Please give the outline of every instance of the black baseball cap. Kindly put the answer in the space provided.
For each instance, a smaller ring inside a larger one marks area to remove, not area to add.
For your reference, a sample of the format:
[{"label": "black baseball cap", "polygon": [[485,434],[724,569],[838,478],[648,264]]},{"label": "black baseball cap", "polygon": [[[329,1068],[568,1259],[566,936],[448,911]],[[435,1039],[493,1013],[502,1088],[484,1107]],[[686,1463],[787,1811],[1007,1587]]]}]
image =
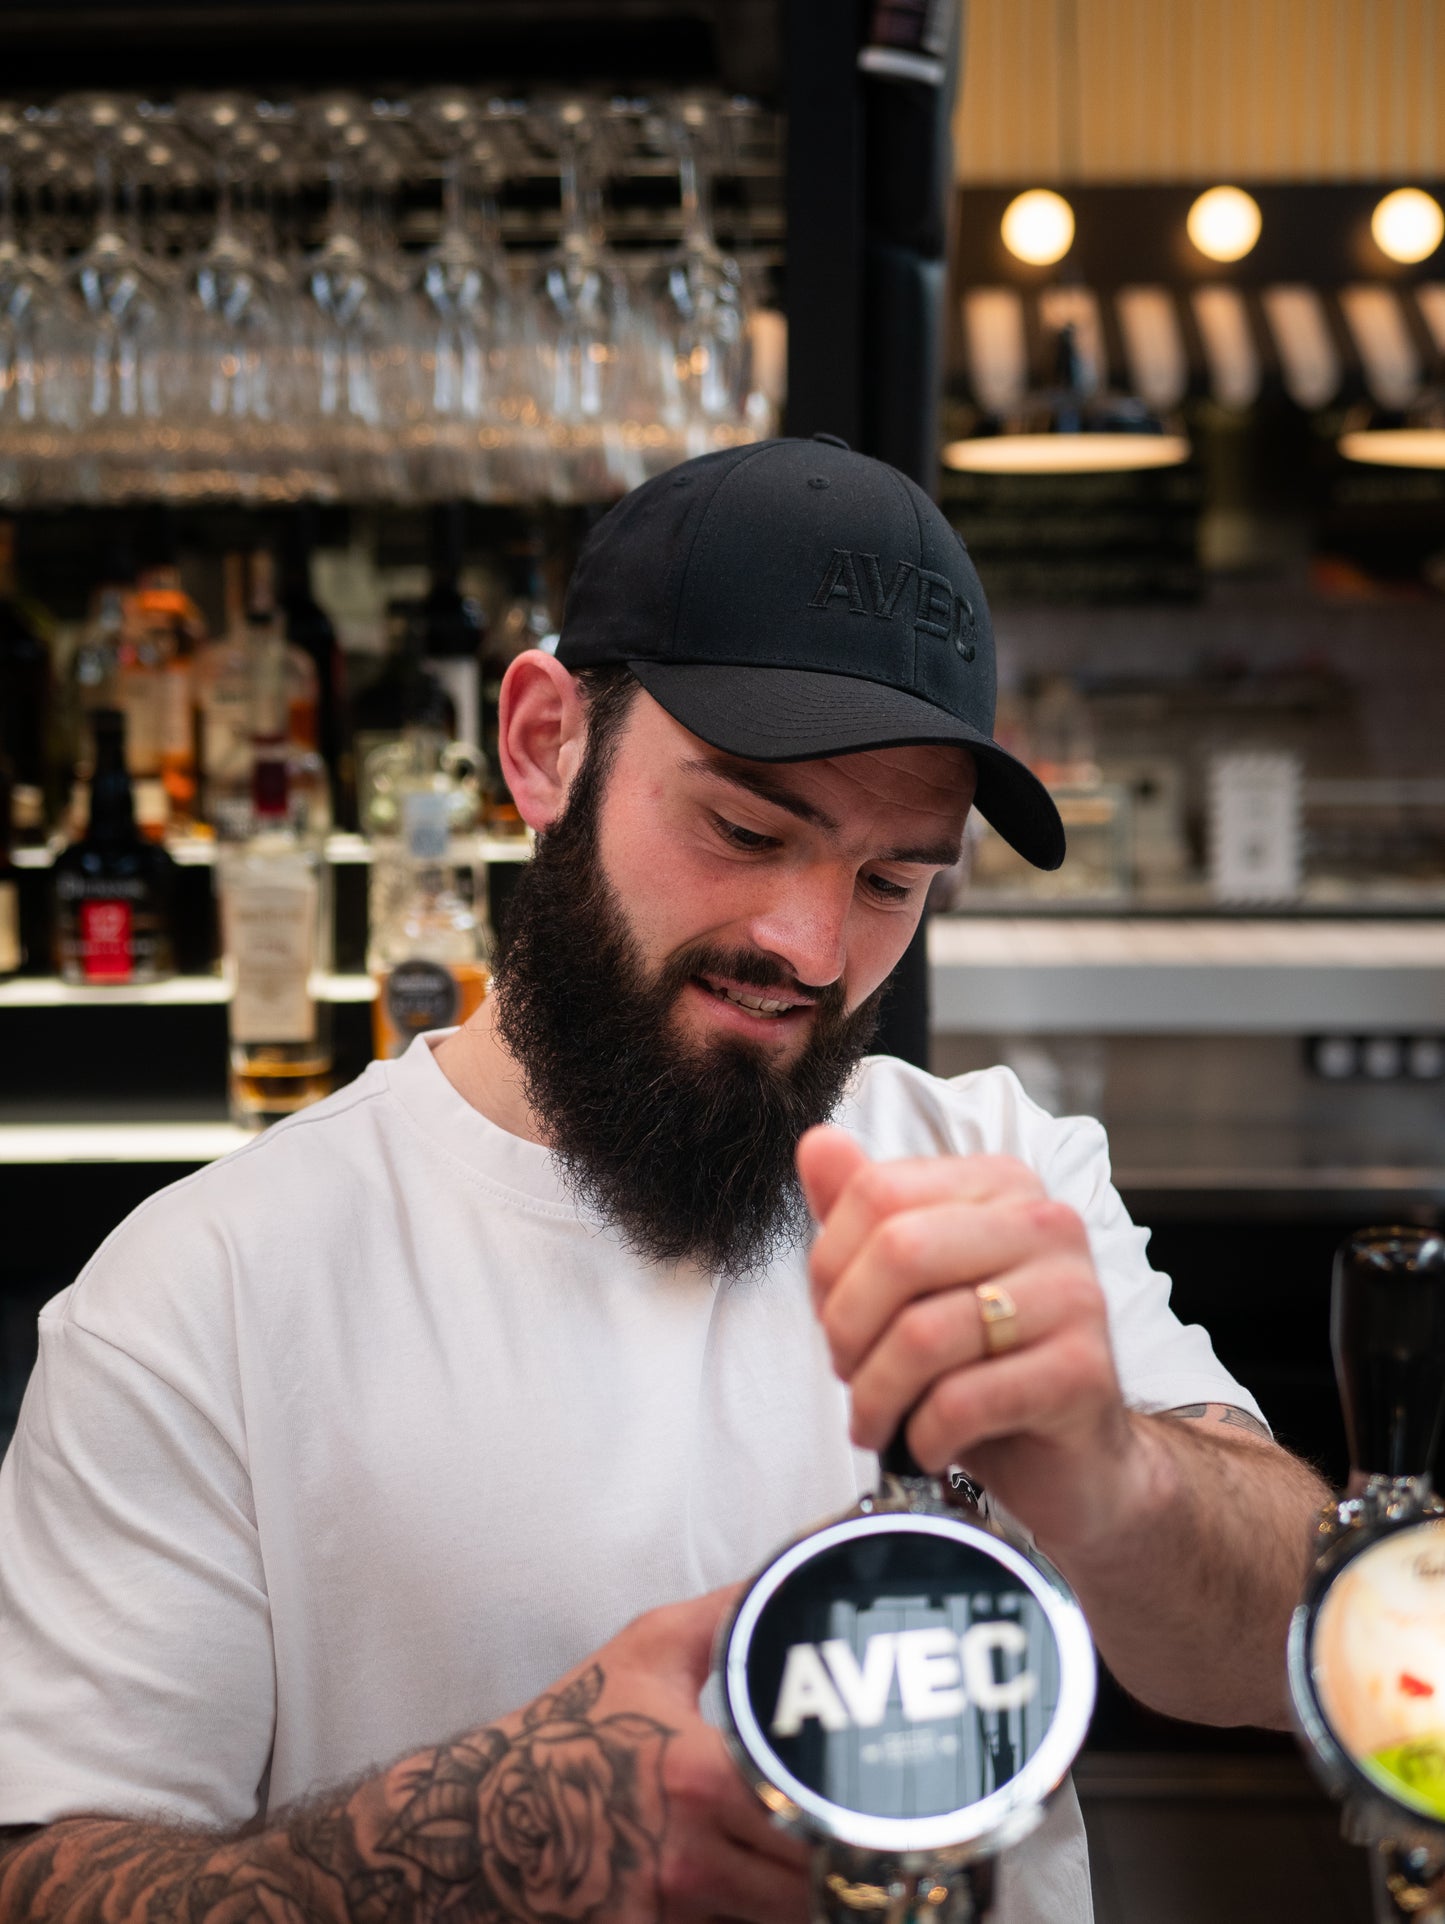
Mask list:
[{"label": "black baseball cap", "polygon": [[649,694],[683,726],[711,746],[744,759],[786,763],[893,745],[941,742],[967,746],[977,763],[976,808],[1001,836],[1036,867],[1055,870],[1065,858],[1065,838],[1057,807],[1037,776],[992,739],[996,686],[992,625],[978,576],[961,537],[929,497],[902,473],[830,436],[769,440],[692,459],[638,486],[603,517],[584,542],[570,586],[556,657],[570,670],[624,662]]}]

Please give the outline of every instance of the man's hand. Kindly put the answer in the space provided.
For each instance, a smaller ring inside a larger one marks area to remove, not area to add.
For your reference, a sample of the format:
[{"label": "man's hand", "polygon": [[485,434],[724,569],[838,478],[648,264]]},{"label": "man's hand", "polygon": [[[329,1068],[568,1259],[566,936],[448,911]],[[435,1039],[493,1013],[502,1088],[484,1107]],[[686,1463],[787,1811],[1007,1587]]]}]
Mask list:
[{"label": "man's hand", "polygon": [[[1034,1173],[1013,1159],[981,1155],[874,1163],[841,1128],[808,1131],[799,1145],[798,1165],[806,1197],[820,1228],[809,1262],[815,1303],[839,1375],[852,1389],[852,1437],[861,1446],[881,1451],[901,1424],[918,1464],[935,1473],[957,1460],[1056,1554],[1106,1535],[1136,1495],[1147,1466],[1121,1396],[1109,1339],[1105,1304],[1081,1219],[1070,1207],[1049,1200]],[[1008,1353],[990,1356],[976,1288],[985,1282],[1001,1283],[1018,1309]]]},{"label": "man's hand", "polygon": [[[1030,1529],[1078,1593],[1104,1658],[1127,1689],[1167,1714],[1214,1723],[1287,1723],[1283,1646],[1310,1557],[1314,1516],[1326,1493],[1316,1474],[1266,1437],[1210,1416],[1213,1406],[1151,1417],[1124,1406],[1110,1347],[1104,1298],[1079,1216],[1047,1198],[1033,1173],[1014,1160],[982,1156],[875,1163],[840,1129],[811,1130],[799,1143],[799,1174],[820,1230],[811,1258],[814,1299],[838,1372],[852,1390],[854,1440],[881,1449],[902,1421],[916,1460],[933,1472],[956,1459]],[[1016,1345],[990,1356],[975,1290],[985,1281],[1001,1284],[1017,1306]]]},{"label": "man's hand", "polygon": [[660,1786],[667,1814],[659,1858],[660,1924],[683,1924],[706,1919],[746,1920],[748,1924],[803,1924],[809,1915],[807,1846],[780,1830],[742,1779],[719,1732],[701,1719],[697,1701],[708,1674],[712,1645],[720,1621],[739,1596],[738,1585],[678,1605],[659,1608],[633,1621],[591,1660],[608,1677],[599,1712],[614,1700],[632,1713],[653,1717],[672,1732],[662,1753]]},{"label": "man's hand", "polygon": [[495,1924],[526,1918],[606,1918],[609,1924],[803,1924],[809,1914],[806,1846],[776,1829],[733,1765],[718,1732],[704,1723],[697,1707],[718,1622],[737,1593],[736,1587],[644,1614],[523,1710],[399,1762],[356,1785],[226,1837],[101,1816],[65,1818],[25,1836],[0,1837],[0,1924],[137,1924],[182,1914],[194,1924],[360,1924],[383,1915],[392,1924],[425,1924],[449,1914]]}]

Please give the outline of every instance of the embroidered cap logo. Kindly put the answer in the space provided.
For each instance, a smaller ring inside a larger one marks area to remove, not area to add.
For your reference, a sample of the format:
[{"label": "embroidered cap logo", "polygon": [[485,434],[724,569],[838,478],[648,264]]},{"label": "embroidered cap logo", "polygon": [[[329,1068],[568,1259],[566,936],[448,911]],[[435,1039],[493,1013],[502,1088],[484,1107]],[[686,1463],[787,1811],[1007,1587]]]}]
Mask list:
[{"label": "embroidered cap logo", "polygon": [[914,580],[913,630],[951,642],[965,663],[975,660],[974,611],[966,598],[958,594],[946,577],[901,560],[886,585],[879,555],[835,549],[809,606],[826,610],[835,598],[845,599],[850,613],[888,620],[895,616],[911,576]]}]

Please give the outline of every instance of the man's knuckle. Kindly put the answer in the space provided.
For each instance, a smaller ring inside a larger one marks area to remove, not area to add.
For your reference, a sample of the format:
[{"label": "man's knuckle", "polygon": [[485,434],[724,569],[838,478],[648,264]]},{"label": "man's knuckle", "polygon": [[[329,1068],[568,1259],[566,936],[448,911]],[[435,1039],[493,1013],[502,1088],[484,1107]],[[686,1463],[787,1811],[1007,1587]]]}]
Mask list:
[{"label": "man's knuckle", "polygon": [[875,1218],[885,1214],[891,1206],[896,1192],[896,1178],[886,1163],[871,1163],[857,1173],[853,1180],[856,1197],[866,1213]]},{"label": "man's knuckle", "polygon": [[907,1213],[888,1217],[875,1232],[876,1251],[881,1261],[890,1268],[908,1268],[918,1260],[921,1241],[919,1227]]},{"label": "man's knuckle", "polygon": [[1075,1260],[1060,1263],[1055,1272],[1055,1294],[1061,1308],[1075,1321],[1092,1321],[1102,1306],[1102,1292],[1090,1266]]},{"label": "man's knuckle", "polygon": [[943,1335],[942,1316],[938,1303],[931,1299],[909,1305],[898,1317],[896,1328],[897,1338],[905,1360],[914,1365],[927,1365],[939,1355]]},{"label": "man's knuckle", "polygon": [[697,1849],[673,1847],[664,1851],[658,1867],[658,1884],[664,1903],[664,1916],[675,1910],[688,1911],[707,1896],[705,1885],[709,1880]]},{"label": "man's knuckle", "polygon": [[696,1747],[688,1745],[669,1746],[665,1779],[669,1798],[683,1809],[695,1812],[705,1809],[714,1801],[717,1791],[717,1770],[714,1760]]}]

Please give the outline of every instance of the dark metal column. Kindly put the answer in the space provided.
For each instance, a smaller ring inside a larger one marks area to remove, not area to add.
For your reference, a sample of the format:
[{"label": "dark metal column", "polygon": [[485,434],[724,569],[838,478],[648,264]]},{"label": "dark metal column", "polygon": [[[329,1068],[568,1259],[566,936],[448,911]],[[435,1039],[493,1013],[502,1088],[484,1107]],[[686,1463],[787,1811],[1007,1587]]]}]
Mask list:
[{"label": "dark metal column", "polygon": [[[936,494],[938,435],[946,333],[947,249],[953,188],[952,118],[964,0],[948,0],[941,82],[870,72],[865,79],[865,208],[863,448],[904,472],[930,495]],[[926,1068],[929,1052],[928,918],[927,913],[894,974],[878,1041],[881,1049]],[[873,38],[876,44],[893,8],[887,0],[877,0]]]}]

